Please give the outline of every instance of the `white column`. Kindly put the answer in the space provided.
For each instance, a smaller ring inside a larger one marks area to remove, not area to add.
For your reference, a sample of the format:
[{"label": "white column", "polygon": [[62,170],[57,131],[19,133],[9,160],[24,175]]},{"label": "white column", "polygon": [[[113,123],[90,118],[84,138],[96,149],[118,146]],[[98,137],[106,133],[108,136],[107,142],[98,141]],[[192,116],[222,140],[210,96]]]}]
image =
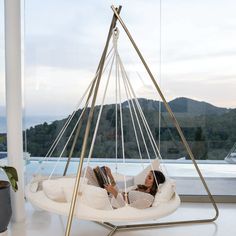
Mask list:
[{"label": "white column", "polygon": [[13,213],[12,218],[13,222],[21,222],[25,220],[24,194],[23,167],[23,146],[22,123],[22,94],[21,71],[21,13],[21,0],[5,0],[5,62],[6,84],[6,100],[7,122],[7,142],[8,160],[8,164],[15,167],[18,171],[19,183],[18,185],[19,189],[15,194],[12,190],[11,196],[12,208]]}]

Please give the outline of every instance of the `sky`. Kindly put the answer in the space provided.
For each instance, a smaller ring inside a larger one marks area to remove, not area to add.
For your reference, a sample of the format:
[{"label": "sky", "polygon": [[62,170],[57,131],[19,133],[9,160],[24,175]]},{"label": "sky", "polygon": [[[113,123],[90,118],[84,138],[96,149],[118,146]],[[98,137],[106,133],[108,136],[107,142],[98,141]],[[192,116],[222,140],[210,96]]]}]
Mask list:
[{"label": "sky", "polygon": [[[94,76],[105,42],[112,15],[111,5],[123,5],[121,16],[126,24],[136,42],[168,101],[178,97],[187,97],[201,101],[205,101],[219,107],[236,108],[236,2],[232,0],[215,0],[213,5],[213,0],[133,0],[125,1],[89,0],[85,1],[73,0],[25,0],[22,5],[23,33],[23,40],[22,51],[24,55],[23,64],[23,99],[25,115],[47,115],[56,116],[69,114],[74,108],[88,85]],[[121,26],[118,25],[119,30],[118,49],[137,96],[158,100],[160,99]],[[0,0],[0,106],[5,106],[4,44],[4,29],[3,0]],[[114,77],[108,90],[105,102],[110,103],[115,101]],[[98,98],[98,104],[101,100],[105,85],[105,79]],[[123,91],[122,100],[126,99]]]}]

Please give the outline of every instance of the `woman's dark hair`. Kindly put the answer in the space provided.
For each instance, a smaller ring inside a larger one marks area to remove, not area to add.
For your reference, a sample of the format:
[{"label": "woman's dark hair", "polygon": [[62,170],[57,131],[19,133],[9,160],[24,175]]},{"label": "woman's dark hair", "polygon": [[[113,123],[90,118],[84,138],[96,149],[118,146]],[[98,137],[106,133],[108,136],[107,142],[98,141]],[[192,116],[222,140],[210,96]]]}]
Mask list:
[{"label": "woman's dark hair", "polygon": [[164,183],[165,181],[165,177],[163,173],[160,171],[155,170],[151,171],[153,175],[154,179],[153,185],[152,186],[150,190],[150,194],[154,196],[155,196],[156,193],[158,189],[158,185]]},{"label": "woman's dark hair", "polygon": [[[163,173],[160,171],[155,170],[151,171],[153,175],[154,179],[153,184],[151,188],[149,193],[154,196],[156,195],[158,189],[158,185],[164,183],[165,181],[165,177]],[[138,185],[138,188],[135,190],[144,191],[144,193],[147,189],[148,188],[144,185]]]}]

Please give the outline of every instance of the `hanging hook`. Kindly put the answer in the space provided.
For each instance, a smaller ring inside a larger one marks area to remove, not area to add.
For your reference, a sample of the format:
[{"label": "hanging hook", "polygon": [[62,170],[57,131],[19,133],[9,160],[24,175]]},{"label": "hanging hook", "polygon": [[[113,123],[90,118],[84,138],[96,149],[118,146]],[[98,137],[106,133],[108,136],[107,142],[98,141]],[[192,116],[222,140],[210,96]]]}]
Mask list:
[{"label": "hanging hook", "polygon": [[113,44],[115,48],[117,47],[117,43],[119,36],[119,31],[118,27],[115,27],[113,30]]}]

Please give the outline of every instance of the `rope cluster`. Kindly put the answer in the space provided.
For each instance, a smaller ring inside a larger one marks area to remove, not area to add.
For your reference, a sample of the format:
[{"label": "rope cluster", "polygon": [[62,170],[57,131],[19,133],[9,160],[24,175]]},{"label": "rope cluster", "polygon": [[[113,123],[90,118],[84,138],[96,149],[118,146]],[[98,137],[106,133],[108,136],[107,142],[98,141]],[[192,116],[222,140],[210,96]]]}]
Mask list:
[{"label": "rope cluster", "polygon": [[[140,104],[135,93],[120,56],[118,50],[119,29],[117,27],[113,29],[112,40],[113,44],[106,58],[106,63],[102,73],[103,75],[109,66],[106,83],[96,123],[89,151],[86,168],[84,172],[84,178],[85,176],[92,157],[97,134],[100,122],[105,100],[107,93],[111,76],[113,71],[115,76],[115,98],[116,102],[115,109],[116,118],[115,129],[115,143],[116,173],[118,170],[118,128],[121,132],[121,144],[123,164],[126,164],[124,135],[123,114],[121,90],[123,86],[127,101],[132,124],[134,130],[135,138],[142,167],[144,170],[143,158],[138,134],[140,134],[146,152],[151,165],[152,170],[154,170],[151,161],[151,155],[146,141],[144,132],[142,129],[143,125],[146,134],[151,145],[155,158],[162,159],[160,152],[147,121],[145,117]],[[79,102],[76,108],[68,118],[66,122],[44,158],[44,161],[51,157],[55,149],[71,122],[87,94],[87,99],[84,107],[74,127],[71,132],[69,137],[62,150],[59,157],[56,162],[52,171],[48,178],[50,179],[55,171],[72,137],[75,132],[76,128],[82,121],[84,113],[88,105],[93,93],[93,89],[97,79],[99,71],[98,70],[92,81],[89,85]],[[124,174],[125,192],[127,192],[126,176]],[[42,162],[39,168],[42,169],[42,165],[46,162]],[[118,119],[120,119],[120,127],[118,127]],[[155,175],[154,177],[156,184],[158,185]],[[67,168],[70,160],[68,159]],[[120,115],[118,118],[118,110]]]}]

